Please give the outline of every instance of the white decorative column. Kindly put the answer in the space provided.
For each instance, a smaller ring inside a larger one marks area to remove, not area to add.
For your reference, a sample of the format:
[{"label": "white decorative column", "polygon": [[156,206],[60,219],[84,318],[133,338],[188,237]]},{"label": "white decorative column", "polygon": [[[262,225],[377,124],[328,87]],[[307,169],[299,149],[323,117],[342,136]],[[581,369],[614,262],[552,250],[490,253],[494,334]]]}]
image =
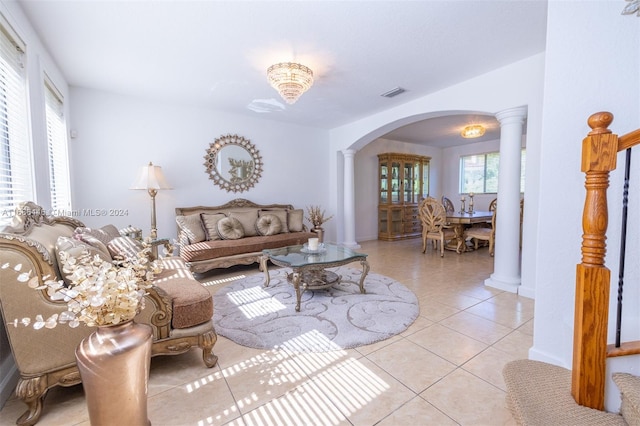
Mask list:
[{"label": "white decorative column", "polygon": [[516,293],[521,283],[520,267],[520,194],[521,157],[523,125],[527,112],[527,107],[517,107],[498,112],[496,116],[501,125],[500,148],[499,179],[498,184],[495,247],[494,273],[485,281],[485,285]]},{"label": "white decorative column", "polygon": [[350,248],[360,248],[360,246],[355,240],[355,185],[354,162],[355,150],[349,149],[341,151],[344,158],[344,208],[343,212],[344,216],[344,240],[343,245]]}]

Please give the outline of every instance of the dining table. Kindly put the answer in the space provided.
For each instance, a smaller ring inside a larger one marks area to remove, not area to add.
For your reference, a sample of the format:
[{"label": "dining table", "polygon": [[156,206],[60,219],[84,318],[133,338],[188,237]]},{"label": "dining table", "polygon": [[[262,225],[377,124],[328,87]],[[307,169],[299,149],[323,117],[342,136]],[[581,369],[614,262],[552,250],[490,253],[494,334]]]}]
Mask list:
[{"label": "dining table", "polygon": [[471,212],[467,211],[448,212],[446,216],[447,224],[453,228],[455,237],[445,247],[445,249],[454,250],[459,254],[466,251],[473,251],[473,246],[466,243],[464,235],[465,227],[475,224],[486,223],[491,223],[493,213],[490,211],[474,211]]}]

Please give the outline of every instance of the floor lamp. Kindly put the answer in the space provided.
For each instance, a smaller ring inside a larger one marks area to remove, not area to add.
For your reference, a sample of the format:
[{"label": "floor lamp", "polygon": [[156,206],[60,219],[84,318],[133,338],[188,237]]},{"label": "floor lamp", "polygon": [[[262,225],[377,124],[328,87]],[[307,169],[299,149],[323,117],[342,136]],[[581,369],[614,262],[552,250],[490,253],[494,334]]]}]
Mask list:
[{"label": "floor lamp", "polygon": [[139,190],[147,190],[151,198],[151,228],[150,239],[157,239],[156,216],[155,197],[158,190],[172,189],[168,184],[165,179],[160,166],[155,166],[149,161],[149,165],[141,167],[137,178],[130,189]]}]

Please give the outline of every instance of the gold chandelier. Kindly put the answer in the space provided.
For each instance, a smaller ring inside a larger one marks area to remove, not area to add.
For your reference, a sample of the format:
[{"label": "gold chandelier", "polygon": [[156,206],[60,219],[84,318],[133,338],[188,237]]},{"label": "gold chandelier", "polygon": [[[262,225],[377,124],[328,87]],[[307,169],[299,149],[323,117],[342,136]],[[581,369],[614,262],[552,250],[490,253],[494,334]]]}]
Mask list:
[{"label": "gold chandelier", "polygon": [[485,128],[481,125],[477,124],[475,125],[469,125],[464,128],[461,133],[462,138],[475,138],[483,136],[485,132]]},{"label": "gold chandelier", "polygon": [[311,87],[313,83],[313,71],[307,67],[301,64],[290,62],[285,62],[271,65],[267,70],[267,74],[268,80],[272,87],[277,90],[285,101],[289,104],[295,103],[301,95]]}]

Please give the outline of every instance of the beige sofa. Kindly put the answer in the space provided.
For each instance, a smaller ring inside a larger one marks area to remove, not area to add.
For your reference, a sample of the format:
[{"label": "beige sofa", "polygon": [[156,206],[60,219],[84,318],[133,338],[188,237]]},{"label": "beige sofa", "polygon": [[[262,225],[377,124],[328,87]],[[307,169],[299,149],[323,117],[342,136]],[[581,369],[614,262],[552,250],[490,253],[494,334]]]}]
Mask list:
[{"label": "beige sofa", "polygon": [[192,272],[201,273],[217,268],[224,268],[241,264],[247,265],[261,261],[262,250],[303,244],[313,237],[319,237],[315,233],[309,232],[303,222],[305,212],[288,204],[278,204],[260,205],[244,199],[237,199],[223,205],[211,207],[180,207],[175,209],[180,249],[180,255]]},{"label": "beige sofa", "polygon": [[[39,314],[45,319],[66,309],[66,303],[51,301],[45,291],[32,289],[17,280],[16,266],[21,265],[20,271],[31,271],[33,276],[41,277],[49,275],[62,279],[57,263],[56,251],[62,246],[66,250],[70,244],[93,253],[100,244],[87,244],[90,233],[101,235],[116,227],[110,226],[91,230],[75,218],[46,216],[41,208],[33,203],[25,203],[17,209],[12,224],[0,231],[0,309],[13,356],[20,375],[15,394],[27,404],[28,409],[16,422],[20,425],[33,425],[39,420],[47,391],[54,386],[70,386],[81,382],[76,365],[75,350],[82,339],[95,329],[82,325],[74,329],[60,323],[56,328],[36,330],[30,326],[14,326],[13,322],[25,317],[34,318]],[[152,356],[183,353],[195,347],[202,348],[204,364],[212,368],[218,361],[212,350],[217,338],[212,321],[213,303],[211,295],[193,276],[179,257],[160,258],[164,270],[155,277],[154,284],[148,291],[144,308],[136,318],[137,322],[149,324],[153,331]],[[111,242],[124,240],[128,237],[112,235]]]}]

